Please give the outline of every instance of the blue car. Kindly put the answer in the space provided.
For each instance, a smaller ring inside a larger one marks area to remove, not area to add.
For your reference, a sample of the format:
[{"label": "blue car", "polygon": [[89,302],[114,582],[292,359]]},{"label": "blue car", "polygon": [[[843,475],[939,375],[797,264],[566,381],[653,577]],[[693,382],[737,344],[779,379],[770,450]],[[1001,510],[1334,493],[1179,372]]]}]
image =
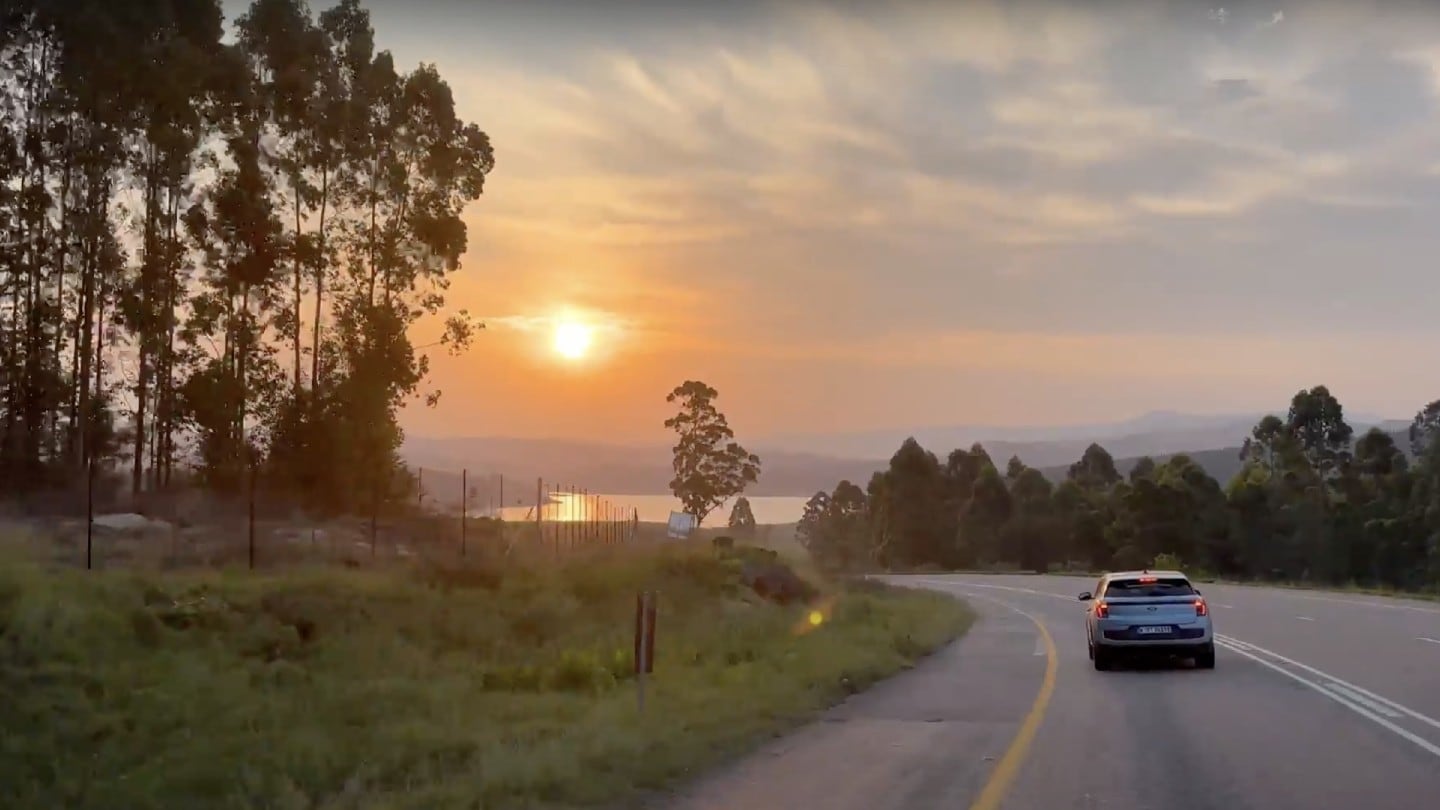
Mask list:
[{"label": "blue car", "polygon": [[1213,669],[1215,665],[1214,639],[1211,619],[1206,601],[1184,574],[1176,571],[1129,571],[1104,574],[1093,592],[1080,593],[1079,600],[1089,603],[1086,620],[1089,653],[1096,670],[1110,670],[1118,655],[1129,652],[1160,652],[1192,658],[1199,669]]}]

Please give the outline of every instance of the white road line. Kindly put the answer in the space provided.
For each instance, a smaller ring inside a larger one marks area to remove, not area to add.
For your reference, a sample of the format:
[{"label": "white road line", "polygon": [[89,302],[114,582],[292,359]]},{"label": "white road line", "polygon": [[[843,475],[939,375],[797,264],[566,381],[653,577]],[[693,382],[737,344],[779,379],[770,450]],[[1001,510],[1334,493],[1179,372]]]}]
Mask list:
[{"label": "white road line", "polygon": [[[1268,594],[1315,601],[1332,602],[1347,605],[1368,607],[1436,614],[1440,614],[1440,608],[1431,608],[1401,603],[1398,599],[1393,603],[1332,597],[1312,594],[1277,588],[1270,588]],[[963,580],[952,580],[948,581],[917,578],[915,580],[935,585],[955,585],[962,584],[966,586],[1011,591],[1070,601],[1075,597],[1024,588],[999,585],[981,584]],[[1220,607],[1233,608],[1233,605],[1221,604]],[[1231,586],[1243,588],[1251,586]]]},{"label": "white road line", "polygon": [[1416,640],[1430,643],[1440,645],[1440,640],[1435,639],[1426,637],[1417,637]]},{"label": "white road line", "polygon": [[1253,649],[1249,645],[1234,639],[1220,639],[1217,634],[1217,641],[1223,641],[1232,647],[1245,651],[1252,651]]},{"label": "white road line", "polygon": [[1368,719],[1435,756],[1440,757],[1440,747],[1399,726],[1362,705],[1327,689],[1324,685],[1308,679],[1266,660],[1258,655],[1230,644],[1219,638],[1219,643],[1230,651],[1251,659],[1304,685],[1313,689],[1326,697]]},{"label": "white road line", "polygon": [[[1231,651],[1251,659],[1307,686],[1369,719],[1440,758],[1440,747],[1398,726],[1377,712],[1382,708],[1388,710],[1387,714],[1398,712],[1440,730],[1440,721],[1359,686],[1263,647],[1224,635],[1216,634],[1216,642]],[[929,584],[945,587],[959,586],[1011,591],[1071,601],[1072,597],[1025,588],[949,580],[921,580]],[[1302,598],[1425,612],[1440,612],[1402,605],[1391,605],[1315,596],[1291,594]],[[1324,679],[1330,686],[1346,690],[1343,694],[1264,659],[1261,654]],[[1423,638],[1423,641],[1440,644],[1440,640]],[[1365,704],[1354,702],[1358,698],[1365,698]],[[1366,705],[1376,706],[1374,711]]]},{"label": "white road line", "polygon": [[[1239,642],[1246,647],[1247,652],[1259,653],[1324,679],[1329,682],[1343,686],[1367,698],[1440,730],[1440,721],[1412,709],[1357,685],[1265,648],[1245,642]],[[1237,641],[1228,636],[1216,634],[1217,641],[1233,643]]]},{"label": "white road line", "polygon": [[1299,620],[1306,621],[1316,621],[1312,617],[1302,616],[1296,616],[1295,618]]},{"label": "white road line", "polygon": [[1379,714],[1392,718],[1400,718],[1403,714],[1367,698],[1355,691],[1337,683],[1331,682],[1324,684],[1330,691],[1335,692]]}]

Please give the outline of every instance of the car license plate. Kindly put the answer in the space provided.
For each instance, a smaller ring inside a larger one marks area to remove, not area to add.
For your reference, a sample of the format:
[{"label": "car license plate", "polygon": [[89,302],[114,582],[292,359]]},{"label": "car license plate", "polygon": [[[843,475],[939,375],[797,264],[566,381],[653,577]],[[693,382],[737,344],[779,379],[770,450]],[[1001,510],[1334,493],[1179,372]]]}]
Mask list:
[{"label": "car license plate", "polygon": [[1140,635],[1169,634],[1173,632],[1173,627],[1169,626],[1141,626],[1136,628],[1136,633]]}]

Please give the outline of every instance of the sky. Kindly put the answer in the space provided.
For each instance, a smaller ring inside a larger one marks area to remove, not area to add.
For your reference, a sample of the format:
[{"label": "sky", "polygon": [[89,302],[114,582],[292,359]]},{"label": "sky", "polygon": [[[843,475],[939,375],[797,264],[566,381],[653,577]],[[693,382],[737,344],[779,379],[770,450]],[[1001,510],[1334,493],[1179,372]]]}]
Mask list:
[{"label": "sky", "polygon": [[[404,66],[431,61],[453,87],[459,113],[490,133],[497,157],[483,197],[466,211],[470,245],[450,290],[450,305],[484,317],[488,327],[463,357],[434,356],[430,386],[443,392],[436,407],[409,406],[401,421],[412,436],[492,435],[636,441],[663,440],[667,391],[689,378],[709,382],[740,438],[944,424],[1041,425],[1112,421],[1157,409],[1197,412],[1283,411],[1296,389],[1326,383],[1349,409],[1404,418],[1439,396],[1440,294],[1440,8],[1391,2],[1215,4],[1200,2],[941,3],[935,2],[419,2],[371,1],[378,42]],[[590,355],[574,362],[550,348],[555,320],[580,320],[596,330]],[[438,325],[417,326],[416,343],[438,336]]]}]

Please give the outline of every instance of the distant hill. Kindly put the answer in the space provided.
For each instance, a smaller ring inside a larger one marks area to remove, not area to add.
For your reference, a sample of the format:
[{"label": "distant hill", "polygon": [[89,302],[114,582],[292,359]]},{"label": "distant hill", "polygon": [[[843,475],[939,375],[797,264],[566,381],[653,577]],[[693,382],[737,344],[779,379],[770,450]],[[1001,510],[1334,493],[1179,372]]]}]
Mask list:
[{"label": "distant hill", "polygon": [[[471,485],[483,501],[499,497],[500,477],[504,478],[505,501],[513,505],[520,496],[525,504],[533,502],[536,479],[608,494],[659,494],[667,492],[671,474],[668,445],[629,445],[550,439],[472,437],[468,438],[407,438],[401,451],[411,466],[427,469],[427,491],[447,502],[459,500],[459,470],[468,469]],[[1214,417],[1214,424],[1204,424],[1205,417],[1188,417],[1169,429],[1105,436],[1081,436],[1043,440],[985,439],[946,443],[925,440],[923,430],[915,438],[943,459],[953,449],[981,442],[997,465],[1003,467],[1012,454],[1058,481],[1091,442],[1098,442],[1112,454],[1122,472],[1128,473],[1138,458],[1149,455],[1160,462],[1179,452],[1190,455],[1215,478],[1225,483],[1239,470],[1239,447],[1259,416],[1243,424],[1232,421],[1235,417]],[[882,452],[867,456],[795,451],[756,444],[753,448],[763,459],[762,478],[746,494],[761,496],[807,496],[819,490],[829,490],[843,478],[863,485],[875,471],[883,468],[905,437],[901,436]],[[1378,423],[1395,437],[1400,446],[1407,446],[1406,422],[1383,420]],[[1371,423],[1356,424],[1356,435],[1368,430]]]},{"label": "distant hill", "polygon": [[[1156,463],[1163,463],[1173,456],[1183,454],[1189,456],[1214,479],[1225,485],[1240,471],[1242,464],[1240,457],[1242,446],[1237,445],[1233,447],[1152,455]],[[1393,431],[1393,423],[1387,422],[1382,426],[1408,457],[1412,455],[1409,448],[1408,425],[1403,429]],[[1066,479],[1069,464],[1041,467],[1041,472],[1055,484]],[[1141,456],[1121,457],[1115,456],[1116,467],[1119,472],[1128,477]],[[1357,438],[1368,430],[1367,425],[1364,429],[1357,428],[1355,432]]]},{"label": "distant hill", "polygon": [[[407,439],[400,451],[412,467],[426,468],[429,479],[436,484],[425,488],[433,492],[459,492],[459,471],[466,468],[474,481],[504,475],[507,503],[514,503],[511,493],[526,492],[533,503],[537,477],[561,486],[575,486],[609,494],[659,494],[667,492],[672,477],[670,447],[659,445],[633,446],[548,439],[481,438],[432,439]],[[842,478],[865,482],[886,460],[850,459],[758,448],[763,464],[761,480],[747,491],[752,495],[809,495],[821,488],[830,489]],[[456,474],[453,481],[437,477],[442,471]]]},{"label": "distant hill", "polygon": [[[1053,426],[1003,426],[963,425],[899,428],[853,432],[797,433],[766,437],[757,444],[831,456],[865,458],[888,458],[905,438],[912,436],[925,447],[944,451],[981,442],[994,456],[1003,451],[1006,458],[1015,453],[1032,465],[1054,465],[1079,454],[1091,441],[1099,441],[1117,456],[1165,453],[1187,448],[1212,449],[1236,443],[1266,414],[1262,413],[1194,414],[1169,411],[1155,411],[1115,422]],[[1352,413],[1351,424],[1380,424],[1388,421],[1382,417]],[[1031,462],[1020,450],[1024,449],[1036,459]]]}]

